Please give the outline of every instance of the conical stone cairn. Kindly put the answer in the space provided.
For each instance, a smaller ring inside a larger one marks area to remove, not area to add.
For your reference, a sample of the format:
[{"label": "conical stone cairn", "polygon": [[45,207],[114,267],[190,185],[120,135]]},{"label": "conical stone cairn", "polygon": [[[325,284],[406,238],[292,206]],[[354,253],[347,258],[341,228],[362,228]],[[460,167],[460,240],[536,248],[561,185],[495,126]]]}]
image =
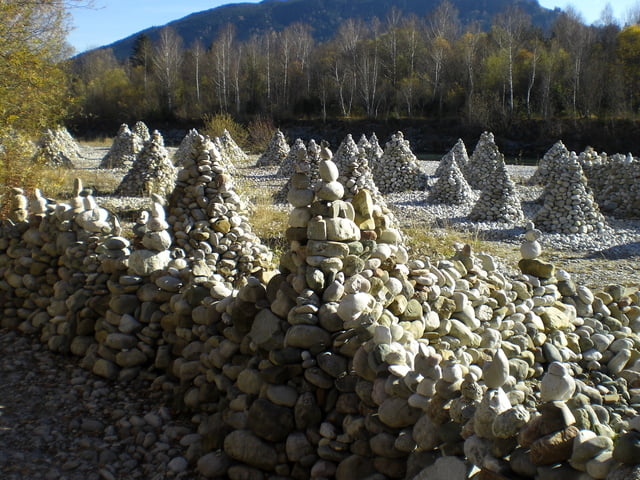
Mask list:
[{"label": "conical stone cairn", "polygon": [[83,157],[80,147],[70,134],[66,128],[60,126],[54,129],[47,129],[37,143],[37,150],[35,156],[36,161],[48,165],[56,167],[73,168],[75,162],[80,161]]},{"label": "conical stone cairn", "polygon": [[443,156],[435,172],[434,171],[434,176],[439,177],[441,176],[443,172],[449,168],[449,162],[452,161],[446,157],[450,153],[452,158],[456,163],[459,169],[463,169],[469,161],[467,152],[466,147],[462,139],[458,139],[456,143],[448,153]]},{"label": "conical stone cairn", "polygon": [[[310,160],[308,156],[306,147],[301,139],[297,139],[290,151],[288,156],[282,164],[280,170],[292,171],[288,174],[290,178],[280,190],[274,194],[274,201],[277,203],[286,203],[289,192],[292,188],[298,188],[293,186],[294,178],[298,178],[303,174],[305,179],[311,179],[311,172],[312,168]],[[316,173],[317,171],[317,163],[316,165]]]},{"label": "conical stone cairn", "polygon": [[266,149],[258,159],[256,165],[257,167],[274,166],[280,166],[289,153],[290,148],[281,130],[277,129],[270,141]]},{"label": "conical stone cairn", "polygon": [[[227,129],[224,129],[223,134],[218,138],[220,151],[222,157],[227,159],[228,163],[233,166],[235,171],[235,164],[245,162],[249,159],[248,158],[247,154],[241,149],[232,137],[230,133]],[[229,173],[233,173],[233,171],[229,171]]]},{"label": "conical stone cairn", "polygon": [[142,150],[144,146],[144,140],[129,129],[128,124],[122,124],[120,127],[116,136],[113,140],[111,147],[100,163],[99,168],[106,169],[129,169],[135,161],[137,156]]},{"label": "conical stone cairn", "polygon": [[309,162],[309,176],[312,186],[314,186],[318,183],[319,179],[319,165],[321,158],[321,151],[324,146],[328,145],[326,141],[322,141],[319,146],[314,139],[310,139],[307,145],[307,158]]},{"label": "conical stone cairn", "polygon": [[556,169],[562,165],[562,158],[566,157],[568,151],[562,142],[563,141],[558,141],[547,151],[539,162],[537,168],[533,174],[529,179],[528,183],[532,185],[547,185],[548,182],[552,181],[552,178],[559,173]]},{"label": "conical stone cairn", "polygon": [[423,188],[426,184],[426,176],[420,169],[416,157],[411,150],[409,142],[404,139],[403,133],[400,131],[393,135],[389,142],[385,146],[384,152],[379,161],[375,162],[372,167],[375,180],[381,193],[385,194],[393,192],[399,192]]},{"label": "conical stone cairn", "polygon": [[429,192],[428,202],[435,203],[453,205],[461,205],[470,203],[474,198],[474,194],[472,189],[467,182],[458,165],[453,151],[449,151],[442,159],[438,168],[441,170],[438,179]]},{"label": "conical stone cairn", "polygon": [[191,129],[184,137],[176,150],[173,155],[173,164],[177,167],[182,166],[183,161],[187,158],[193,148],[194,143],[196,142],[200,135],[196,129]]},{"label": "conical stone cairn", "polygon": [[193,144],[191,152],[186,156],[181,169],[178,173],[175,188],[169,198],[167,220],[172,228],[175,246],[183,251],[182,255],[191,262],[203,260],[213,273],[216,280],[224,283],[232,288],[242,282],[249,276],[271,268],[272,254],[252,231],[246,216],[247,206],[234,189],[232,176],[227,173],[219,151],[208,137],[200,135]]},{"label": "conical stone cairn", "polygon": [[515,185],[507,173],[503,156],[500,154],[495,168],[493,172],[491,180],[486,183],[485,187],[469,215],[469,218],[474,221],[491,221],[509,223],[516,223],[522,221],[524,216],[519,198],[516,191]]},{"label": "conical stone cairn", "polygon": [[132,132],[136,135],[141,139],[143,143],[149,141],[151,138],[151,134],[149,129],[145,123],[141,121],[137,121],[134,125]]},{"label": "conical stone cairn", "polygon": [[162,135],[157,130],[152,133],[151,139],[146,143],[130,170],[125,176],[115,191],[115,195],[130,196],[143,196],[155,193],[165,198],[173,190],[176,178],[176,170],[165,147]]},{"label": "conical stone cairn", "polygon": [[540,230],[548,232],[571,234],[584,234],[604,230],[606,222],[593,196],[576,155],[565,148],[561,155],[554,156],[547,169],[553,172],[542,194],[543,206],[536,214],[533,220]]},{"label": "conical stone cairn", "polygon": [[372,133],[368,140],[369,148],[365,149],[367,157],[372,167],[381,159],[384,152],[375,133]]},{"label": "conical stone cairn", "polygon": [[333,156],[333,161],[341,174],[347,170],[358,155],[358,147],[351,134],[347,134]]},{"label": "conical stone cairn", "polygon": [[500,160],[500,151],[495,143],[493,134],[485,131],[482,134],[467,164],[461,169],[467,181],[472,188],[482,190],[493,180],[492,176],[495,169]]},{"label": "conical stone cairn", "polygon": [[295,171],[295,165],[301,161],[303,157],[307,157],[307,149],[302,139],[298,138],[291,147],[286,158],[282,162],[277,172],[277,176],[285,177],[289,178]]}]

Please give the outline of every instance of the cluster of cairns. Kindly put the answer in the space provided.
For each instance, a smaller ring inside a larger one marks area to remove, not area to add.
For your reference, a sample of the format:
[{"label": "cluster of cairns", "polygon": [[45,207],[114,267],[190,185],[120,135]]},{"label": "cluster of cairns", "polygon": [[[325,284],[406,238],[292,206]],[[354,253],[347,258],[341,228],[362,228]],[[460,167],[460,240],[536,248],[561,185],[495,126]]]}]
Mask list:
[{"label": "cluster of cairns", "polygon": [[54,167],[73,168],[75,163],[84,158],[79,145],[73,138],[66,128],[62,127],[58,127],[54,129],[47,129],[36,143],[36,152],[33,158],[35,162]]},{"label": "cluster of cairns", "polygon": [[142,149],[136,156],[134,162],[114,191],[116,196],[147,196],[153,193],[163,196],[167,195],[173,190],[177,172],[169,153],[165,147],[162,135],[156,130],[144,144]]},{"label": "cluster of cairns", "polygon": [[585,234],[603,230],[606,226],[606,221],[599,208],[598,204],[595,200],[577,156],[573,152],[569,152],[561,142],[557,142],[541,159],[538,170],[532,175],[533,181],[544,185],[544,191],[542,195],[543,206],[536,214],[533,220],[539,228],[545,231],[572,234]]},{"label": "cluster of cairns", "polygon": [[[21,189],[14,189],[10,218],[0,223],[0,325],[36,336],[52,350],[78,355],[84,367],[117,383],[143,376],[167,395],[175,407],[190,414],[196,433],[190,440],[185,458],[204,478],[374,479],[574,479],[637,480],[640,476],[640,291],[613,284],[597,292],[575,284],[570,275],[539,259],[541,231],[529,223],[521,249],[520,274],[510,277],[500,271],[494,258],[459,244],[449,259],[412,258],[393,219],[366,186],[352,189],[369,165],[360,161],[364,147],[342,173],[326,147],[318,149],[316,182],[312,181],[308,158],[297,157],[287,196],[291,208],[285,235],[289,246],[272,269],[269,252],[252,233],[230,175],[209,138],[194,135],[189,152],[183,156],[174,189],[165,196],[153,195],[150,211],[142,212],[130,236],[78,181],[72,201],[51,203],[38,193],[30,200]],[[397,151],[402,139],[396,137],[392,146]]]},{"label": "cluster of cairns", "polygon": [[605,153],[599,154],[589,147],[577,157],[581,165],[595,199],[602,210],[612,215],[620,217],[638,217],[640,208],[640,159],[631,155],[616,154],[609,156]]},{"label": "cluster of cairns", "polygon": [[102,159],[98,168],[107,169],[129,169],[134,163],[138,155],[142,150],[146,141],[150,139],[148,128],[142,121],[137,121],[132,132],[127,124],[122,124],[113,140],[112,144],[108,152]]}]

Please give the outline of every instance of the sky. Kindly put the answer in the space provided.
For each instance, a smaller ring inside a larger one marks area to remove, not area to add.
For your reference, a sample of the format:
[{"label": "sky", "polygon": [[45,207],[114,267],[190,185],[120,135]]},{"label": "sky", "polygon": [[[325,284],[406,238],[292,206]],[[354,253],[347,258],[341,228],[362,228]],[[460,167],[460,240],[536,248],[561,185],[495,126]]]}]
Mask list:
[{"label": "sky", "polygon": [[[206,10],[230,3],[242,3],[227,0],[93,0],[94,8],[71,8],[73,30],[68,35],[68,41],[77,53],[109,44],[153,26],[161,26],[196,12]],[[563,0],[538,0],[541,6],[552,9],[558,7],[563,9],[568,5],[572,5],[583,17],[587,24],[597,22],[605,4],[602,0],[576,0],[567,2]],[[630,7],[640,4],[640,0],[611,0],[614,16],[619,20],[625,20]],[[245,0],[243,3],[259,3],[260,0]]]}]

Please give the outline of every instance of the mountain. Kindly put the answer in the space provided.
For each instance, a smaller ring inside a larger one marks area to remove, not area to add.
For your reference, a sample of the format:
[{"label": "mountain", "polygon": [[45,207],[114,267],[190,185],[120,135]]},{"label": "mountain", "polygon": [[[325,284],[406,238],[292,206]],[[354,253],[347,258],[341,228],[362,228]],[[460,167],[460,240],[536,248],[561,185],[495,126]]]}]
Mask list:
[{"label": "mountain", "polygon": [[[443,0],[265,0],[256,4],[243,3],[226,5],[200,12],[194,13],[165,25],[174,29],[183,40],[186,47],[191,46],[194,41],[199,38],[205,46],[210,45],[222,27],[229,23],[234,24],[238,40],[244,40],[255,34],[271,30],[280,31],[292,23],[303,22],[312,26],[314,38],[318,41],[327,40],[333,36],[341,22],[349,18],[360,18],[366,21],[376,16],[383,21],[391,8],[396,6],[404,15],[413,14],[423,17],[429,14]],[[534,25],[547,30],[559,12],[540,7],[537,0],[449,0],[457,8],[463,25],[476,20],[483,26],[488,26],[495,15],[512,5],[520,8],[530,16]],[[106,46],[99,48],[111,48],[118,59],[124,59],[131,55],[136,38],[144,34],[155,42],[162,26],[156,26],[144,30]]]}]

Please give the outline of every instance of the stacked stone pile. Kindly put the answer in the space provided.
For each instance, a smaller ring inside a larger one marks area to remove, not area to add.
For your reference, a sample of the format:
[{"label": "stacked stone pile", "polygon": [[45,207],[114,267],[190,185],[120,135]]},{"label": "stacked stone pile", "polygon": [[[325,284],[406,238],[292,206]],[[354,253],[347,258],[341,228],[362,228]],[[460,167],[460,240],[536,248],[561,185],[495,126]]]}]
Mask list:
[{"label": "stacked stone pile", "polygon": [[310,139],[307,145],[307,156],[309,163],[309,171],[308,175],[310,179],[312,186],[315,186],[319,180],[319,167],[321,156],[321,152],[323,148],[328,148],[328,144],[325,140],[321,141],[320,145],[317,144],[314,139]]},{"label": "stacked stone pile", "polygon": [[193,147],[193,145],[197,140],[200,135],[196,129],[191,129],[185,136],[181,141],[178,147],[175,151],[173,155],[173,164],[177,167],[181,167],[184,160],[187,158]]},{"label": "stacked stone pile", "polygon": [[173,189],[176,177],[176,170],[164,145],[164,141],[160,133],[156,130],[149,141],[145,143],[144,148],[137,157],[129,172],[124,177],[115,191],[115,195],[130,196],[143,196],[155,193],[166,197]]},{"label": "stacked stone pile", "polygon": [[563,233],[588,233],[602,230],[606,227],[606,222],[593,196],[576,155],[563,148],[561,152],[552,157],[548,157],[549,162],[546,170],[551,173],[542,195],[544,204],[534,217],[534,222],[544,231]]},{"label": "stacked stone pile", "polygon": [[426,176],[420,169],[415,156],[412,152],[408,141],[404,139],[402,132],[397,132],[386,144],[382,157],[373,163],[372,167],[375,181],[381,193],[385,194],[393,192],[398,192],[421,189],[426,185]]},{"label": "stacked stone pile", "polygon": [[289,178],[295,171],[295,165],[307,157],[307,148],[302,139],[298,138],[291,147],[286,157],[280,165],[276,174],[282,177]]},{"label": "stacked stone pile", "polygon": [[260,167],[277,165],[281,165],[289,152],[290,148],[282,132],[278,128],[270,140],[267,148],[257,160],[256,166]]},{"label": "stacked stone pile", "polygon": [[144,146],[144,140],[136,134],[130,130],[127,124],[122,124],[119,129],[108,152],[101,161],[99,168],[110,169],[129,169],[134,163],[138,155],[142,150]]},{"label": "stacked stone pile", "polygon": [[36,145],[36,151],[34,158],[37,162],[56,167],[73,168],[74,163],[82,159],[83,157],[79,146],[65,127],[57,127],[55,130],[47,129],[38,141]]},{"label": "stacked stone pile", "polygon": [[439,172],[438,179],[429,192],[428,201],[432,203],[439,203],[451,205],[463,205],[472,202],[474,197],[473,191],[465,179],[463,174],[458,165],[453,151],[450,151],[443,157],[438,168]]},{"label": "stacked stone pile", "polygon": [[601,210],[618,217],[639,217],[638,212],[640,208],[640,159],[629,155],[616,154],[609,156],[605,154],[600,155],[588,150],[580,154],[579,160],[594,196]]},{"label": "stacked stone pile", "polygon": [[545,185],[553,179],[553,177],[559,173],[555,170],[563,165],[562,159],[567,155],[568,151],[562,142],[558,141],[547,151],[539,162],[537,168],[534,173],[529,179],[528,182],[533,185]]},{"label": "stacked stone pile", "polygon": [[232,177],[226,172],[220,154],[209,138],[201,135],[194,143],[190,153],[183,162],[182,169],[178,173],[175,188],[170,196],[168,221],[172,229],[175,245],[184,251],[184,256],[191,259],[197,250],[201,251],[197,255],[203,254],[205,262],[217,276],[218,280],[234,285],[242,278],[269,268],[271,261],[271,253],[252,232],[246,218],[247,205],[243,202],[234,189]]},{"label": "stacked stone pile", "polygon": [[[222,156],[230,165],[235,167],[236,164],[246,162],[248,158],[247,154],[241,149],[232,137],[230,132],[225,128],[221,136],[216,138],[216,145],[219,149]],[[229,173],[233,173],[229,165],[228,169]]]},{"label": "stacked stone pile", "polygon": [[500,154],[496,165],[494,169],[491,181],[486,184],[477,201],[469,214],[469,218],[474,221],[493,221],[511,223],[516,223],[522,220],[524,216],[519,198],[516,190],[515,185],[508,175],[504,161],[504,157]]},{"label": "stacked stone pile", "polygon": [[492,132],[483,132],[475,147],[473,152],[466,165],[461,168],[467,181],[472,188],[482,190],[493,181],[493,174],[496,167],[500,160],[501,154],[495,142]]},{"label": "stacked stone pile", "polygon": [[134,125],[132,132],[141,140],[143,144],[151,140],[152,136],[148,127],[145,123],[141,121],[137,121]]},{"label": "stacked stone pile", "polygon": [[274,194],[274,202],[279,203],[287,203],[287,199],[290,190],[297,188],[293,185],[295,174],[304,173],[309,180],[312,166],[309,156],[307,154],[307,149],[304,143],[301,139],[297,139],[290,151],[285,160],[281,165],[278,171],[278,175],[282,175],[290,178],[281,189]]},{"label": "stacked stone pile", "polygon": [[333,160],[341,174],[345,172],[355,160],[359,153],[359,149],[351,134],[347,134],[347,135],[339,146],[333,158]]},{"label": "stacked stone pile", "polygon": [[368,140],[370,147],[366,151],[367,157],[372,165],[382,158],[384,151],[380,145],[379,141],[375,133],[372,133]]},{"label": "stacked stone pile", "polygon": [[435,176],[440,177],[444,172],[448,171],[451,160],[455,161],[459,169],[463,170],[469,161],[469,159],[465,145],[462,139],[458,139],[456,143],[452,148],[441,160],[434,174]]}]

